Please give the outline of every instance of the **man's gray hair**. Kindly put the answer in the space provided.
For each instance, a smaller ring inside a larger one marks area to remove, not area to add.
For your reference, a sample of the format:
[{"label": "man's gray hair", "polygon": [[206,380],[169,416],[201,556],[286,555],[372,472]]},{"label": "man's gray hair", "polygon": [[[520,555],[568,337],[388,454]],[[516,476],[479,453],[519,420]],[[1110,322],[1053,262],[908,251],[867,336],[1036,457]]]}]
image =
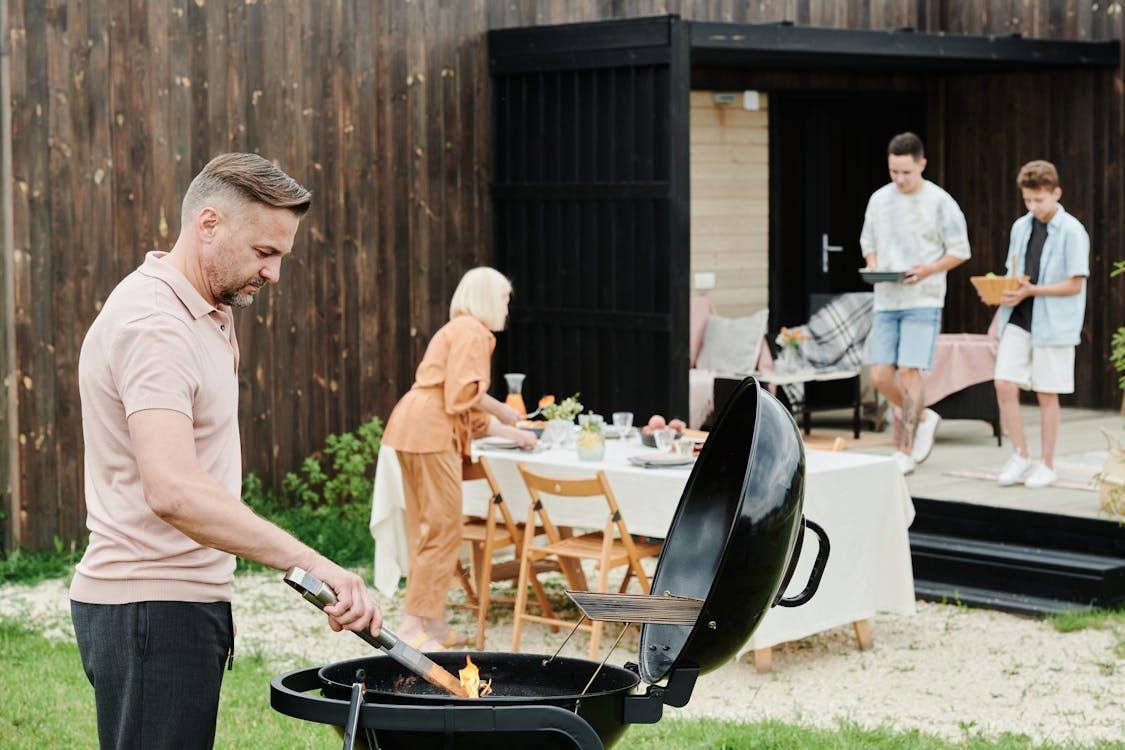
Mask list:
[{"label": "man's gray hair", "polygon": [[216,197],[262,204],[279,208],[287,208],[300,217],[308,210],[311,200],[310,192],[273,163],[256,154],[248,153],[227,153],[215,157],[195,176],[184,196],[182,204],[182,213],[185,224],[189,215]]}]

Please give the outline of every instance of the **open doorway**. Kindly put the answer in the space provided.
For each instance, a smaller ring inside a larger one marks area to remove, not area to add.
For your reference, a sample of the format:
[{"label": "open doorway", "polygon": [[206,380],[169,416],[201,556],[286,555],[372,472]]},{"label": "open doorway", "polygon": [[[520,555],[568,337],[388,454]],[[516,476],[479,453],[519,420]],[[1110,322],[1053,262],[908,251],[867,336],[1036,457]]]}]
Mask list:
[{"label": "open doorway", "polygon": [[770,97],[770,300],[772,329],[804,323],[824,299],[846,292],[871,290],[856,273],[863,264],[859,239],[868,198],[877,188],[887,183],[886,146],[893,135],[910,129],[925,140],[925,107],[921,95],[902,93],[852,95],[782,92],[773,92]]}]

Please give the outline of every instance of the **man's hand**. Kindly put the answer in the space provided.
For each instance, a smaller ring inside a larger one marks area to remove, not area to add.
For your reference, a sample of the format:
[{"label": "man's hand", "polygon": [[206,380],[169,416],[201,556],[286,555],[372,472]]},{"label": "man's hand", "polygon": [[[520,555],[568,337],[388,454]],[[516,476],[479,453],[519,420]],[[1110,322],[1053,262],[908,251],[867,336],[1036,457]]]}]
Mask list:
[{"label": "man's hand", "polygon": [[919,283],[926,278],[934,274],[935,270],[929,264],[913,265],[908,271],[903,283],[910,285]]},{"label": "man's hand", "polygon": [[877,271],[877,253],[873,252],[865,256],[866,265],[864,270],[873,271]]},{"label": "man's hand", "polygon": [[1028,297],[1034,296],[1036,287],[1025,277],[1016,289],[1005,291],[1002,296],[1001,305],[1005,307],[1014,307]]},{"label": "man's hand", "polygon": [[382,625],[382,615],[380,607],[361,577],[344,569],[323,557],[308,571],[327,584],[335,594],[338,603],[324,608],[331,629],[338,632],[344,629],[360,632],[367,631],[377,635]]}]

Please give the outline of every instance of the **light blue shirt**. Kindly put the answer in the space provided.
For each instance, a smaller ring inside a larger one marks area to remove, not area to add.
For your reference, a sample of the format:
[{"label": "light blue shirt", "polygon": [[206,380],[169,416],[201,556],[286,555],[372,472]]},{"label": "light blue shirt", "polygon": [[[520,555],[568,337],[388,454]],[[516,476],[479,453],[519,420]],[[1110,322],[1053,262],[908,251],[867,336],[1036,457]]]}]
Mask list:
[{"label": "light blue shirt", "polygon": [[[1065,281],[1075,276],[1089,277],[1089,236],[1079,221],[1065,211],[1061,203],[1047,226],[1047,234],[1041,258],[1037,285],[1047,285]],[[1086,294],[1086,285],[1084,281],[1078,294],[1059,297],[1034,296],[1031,338],[1033,347],[1078,346],[1084,318]],[[1023,275],[1027,247],[1032,228],[1033,216],[1030,212],[1014,222],[1011,231],[1006,267],[1008,274]],[[1014,308],[1001,306],[998,321],[1000,333],[1004,329]]]}]

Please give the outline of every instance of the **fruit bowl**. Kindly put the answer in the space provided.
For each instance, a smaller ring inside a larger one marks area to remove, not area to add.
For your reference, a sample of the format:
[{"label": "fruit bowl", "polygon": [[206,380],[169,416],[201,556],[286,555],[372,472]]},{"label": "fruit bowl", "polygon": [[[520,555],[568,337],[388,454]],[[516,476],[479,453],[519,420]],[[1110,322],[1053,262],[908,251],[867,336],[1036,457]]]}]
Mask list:
[{"label": "fruit bowl", "polygon": [[989,305],[999,305],[1002,301],[1004,292],[1019,288],[1022,282],[1030,277],[1024,276],[1019,277],[988,275],[984,276],[973,276],[969,279],[984,302]]}]

